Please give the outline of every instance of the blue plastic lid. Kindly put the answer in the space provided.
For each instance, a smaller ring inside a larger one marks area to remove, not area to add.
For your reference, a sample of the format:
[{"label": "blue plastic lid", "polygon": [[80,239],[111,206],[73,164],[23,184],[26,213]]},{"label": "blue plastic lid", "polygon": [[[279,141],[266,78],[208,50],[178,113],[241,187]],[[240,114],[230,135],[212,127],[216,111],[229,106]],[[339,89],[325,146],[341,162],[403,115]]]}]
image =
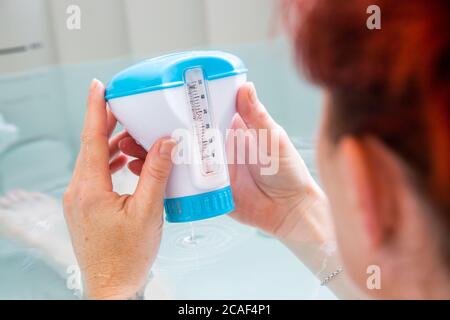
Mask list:
[{"label": "blue plastic lid", "polygon": [[119,73],[108,83],[105,95],[106,100],[152,91],[176,87],[184,85],[184,73],[188,69],[196,67],[202,67],[206,80],[213,80],[233,76],[248,72],[241,60],[234,55],[220,51],[191,51],[186,52],[171,54],[147,60],[130,67]]},{"label": "blue plastic lid", "polygon": [[164,199],[164,205],[166,213],[166,220],[169,222],[188,222],[206,219],[230,213],[230,212],[234,211],[235,207],[230,186],[217,190],[201,194],[176,198]]}]

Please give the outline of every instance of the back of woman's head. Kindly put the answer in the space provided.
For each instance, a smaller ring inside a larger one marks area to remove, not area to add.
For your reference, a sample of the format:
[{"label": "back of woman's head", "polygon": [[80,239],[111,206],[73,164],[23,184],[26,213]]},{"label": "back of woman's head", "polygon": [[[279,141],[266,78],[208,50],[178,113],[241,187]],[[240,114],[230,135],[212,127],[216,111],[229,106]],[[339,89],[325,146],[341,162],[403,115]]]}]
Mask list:
[{"label": "back of woman's head", "polygon": [[[285,0],[285,7],[290,29],[293,33],[297,57],[310,78],[329,92],[331,108],[330,138],[336,142],[344,135],[362,136],[367,135],[375,136],[400,157],[412,173],[412,180],[428,205],[432,207],[433,217],[444,229],[443,243],[446,256],[450,262],[450,89],[449,69],[450,49],[450,0],[420,0],[396,1],[388,0],[352,0],[340,1],[318,0]],[[370,30],[365,23],[370,15],[366,9],[371,5],[377,5],[381,12],[381,29]]]}]

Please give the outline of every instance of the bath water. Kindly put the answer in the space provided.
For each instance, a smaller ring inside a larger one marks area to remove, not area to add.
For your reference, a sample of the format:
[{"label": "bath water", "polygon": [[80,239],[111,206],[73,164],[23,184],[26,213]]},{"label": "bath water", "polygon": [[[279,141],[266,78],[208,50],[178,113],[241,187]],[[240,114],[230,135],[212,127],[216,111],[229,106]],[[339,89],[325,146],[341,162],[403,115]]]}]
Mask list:
[{"label": "bath water", "polygon": [[199,236],[195,234],[195,231],[193,223],[189,223],[190,227],[190,234],[187,236],[183,238],[182,243],[188,245],[192,246],[196,246],[198,241],[200,237]]}]

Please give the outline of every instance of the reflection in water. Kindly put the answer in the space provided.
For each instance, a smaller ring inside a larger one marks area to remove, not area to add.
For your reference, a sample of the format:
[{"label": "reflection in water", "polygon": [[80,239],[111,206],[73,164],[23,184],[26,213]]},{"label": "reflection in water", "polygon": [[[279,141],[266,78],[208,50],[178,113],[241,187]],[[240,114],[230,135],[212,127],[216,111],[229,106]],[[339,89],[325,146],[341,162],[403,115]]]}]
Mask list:
[{"label": "reflection in water", "polygon": [[190,234],[182,239],[183,244],[190,246],[194,246],[197,245],[198,241],[202,241],[203,237],[200,235],[196,235],[194,225],[191,221],[190,226]]},{"label": "reflection in water", "polygon": [[2,114],[0,112],[0,154],[18,139],[19,133],[19,129],[15,126],[6,122]]},{"label": "reflection in water", "polygon": [[69,148],[61,141],[44,137],[39,138],[27,139],[12,145],[4,150],[0,155],[0,192],[6,193],[11,190],[24,189],[30,191],[37,191],[57,196],[61,196],[71,177],[71,172],[72,156]]},{"label": "reflection in water", "polygon": [[51,267],[45,263],[39,258],[39,254],[32,249],[24,247],[22,244],[2,239],[0,239],[0,299],[75,299],[72,293],[66,288],[65,280]]},{"label": "reflection in water", "polygon": [[224,216],[206,220],[189,223],[170,224],[166,223],[164,228],[163,237],[160,250],[155,267],[160,270],[179,269],[185,271],[191,269],[197,269],[203,266],[217,262],[220,258],[221,254],[233,248],[247,237],[253,234],[253,232],[245,228],[236,227],[229,217]]}]

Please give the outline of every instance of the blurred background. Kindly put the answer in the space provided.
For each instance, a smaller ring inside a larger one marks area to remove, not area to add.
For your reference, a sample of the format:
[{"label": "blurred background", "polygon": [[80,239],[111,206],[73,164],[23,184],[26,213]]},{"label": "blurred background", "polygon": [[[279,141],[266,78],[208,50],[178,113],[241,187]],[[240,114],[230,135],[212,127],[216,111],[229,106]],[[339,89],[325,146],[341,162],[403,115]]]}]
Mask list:
[{"label": "blurred background", "polygon": [[[61,207],[36,202],[36,195],[55,199],[59,206],[59,200],[70,178],[78,148],[88,86],[94,76],[106,83],[115,73],[140,60],[172,52],[196,49],[215,49],[228,51],[240,56],[249,69],[249,79],[255,83],[260,97],[275,119],[286,129],[314,175],[314,136],[320,112],[320,96],[317,90],[306,83],[297,72],[288,39],[284,36],[278,0],[0,0],[0,223],[5,230],[0,235],[0,298],[73,298],[73,293],[67,288],[65,271],[60,272],[53,267],[41,249],[47,247],[47,256],[59,251],[70,250],[67,237],[57,224],[49,226],[50,210],[62,218]],[[185,298],[334,298],[326,289],[318,289],[317,281],[301,263],[276,241],[225,218],[193,226],[205,233],[205,245],[196,249],[179,247],[179,240],[190,226],[167,226],[159,259],[156,267],[170,290],[170,297]],[[134,181],[128,172],[122,172],[120,189],[132,189]],[[64,250],[48,244],[64,243]],[[38,209],[43,218],[35,220]]]}]

